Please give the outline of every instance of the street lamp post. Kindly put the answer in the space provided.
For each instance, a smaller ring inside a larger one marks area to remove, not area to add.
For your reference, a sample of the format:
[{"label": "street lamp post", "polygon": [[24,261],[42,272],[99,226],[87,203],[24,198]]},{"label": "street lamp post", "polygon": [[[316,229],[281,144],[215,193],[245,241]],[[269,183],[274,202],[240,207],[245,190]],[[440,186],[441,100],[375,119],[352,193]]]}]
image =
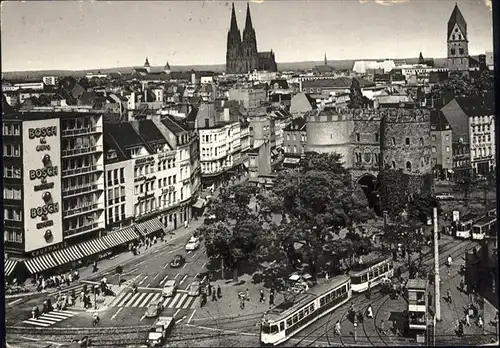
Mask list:
[{"label": "street lamp post", "polygon": [[97,300],[96,302],[97,290],[95,285],[94,288],[94,309],[97,310]]},{"label": "street lamp post", "polygon": [[356,316],[356,313],[354,313],[354,323],[353,321],[354,327],[354,341],[357,342],[357,328],[358,324]]}]

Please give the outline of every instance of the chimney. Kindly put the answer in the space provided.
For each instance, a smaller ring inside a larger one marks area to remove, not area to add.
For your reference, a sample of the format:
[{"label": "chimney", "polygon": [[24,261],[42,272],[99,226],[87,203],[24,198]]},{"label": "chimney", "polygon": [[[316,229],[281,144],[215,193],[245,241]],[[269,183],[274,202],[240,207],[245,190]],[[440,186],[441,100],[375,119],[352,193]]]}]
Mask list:
[{"label": "chimney", "polygon": [[205,118],[205,128],[209,128],[209,119],[207,118]]},{"label": "chimney", "polygon": [[230,120],[230,112],[229,108],[224,108],[223,111],[223,121],[229,122]]}]

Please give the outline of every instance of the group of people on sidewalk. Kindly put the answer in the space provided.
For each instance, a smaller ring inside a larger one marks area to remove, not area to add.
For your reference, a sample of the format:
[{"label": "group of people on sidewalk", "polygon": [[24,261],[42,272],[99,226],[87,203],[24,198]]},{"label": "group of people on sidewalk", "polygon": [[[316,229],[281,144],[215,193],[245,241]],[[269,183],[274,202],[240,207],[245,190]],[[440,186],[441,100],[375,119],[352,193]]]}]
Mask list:
[{"label": "group of people on sidewalk", "polygon": [[207,303],[207,299],[210,295],[213,302],[214,301],[218,301],[218,299],[222,298],[222,292],[219,284],[216,289],[215,289],[209,281],[208,284],[201,289],[201,294],[200,307],[203,308]]},{"label": "group of people on sidewalk", "polygon": [[[371,304],[368,305],[364,313],[364,315],[361,311],[357,312],[354,308],[354,306],[351,302],[348,312],[347,316],[349,320],[350,320],[354,323],[358,322],[363,322],[365,316],[370,319],[373,319],[373,309]],[[334,329],[334,333],[337,337],[342,335],[341,330],[341,324],[339,319],[335,324]],[[385,335],[385,331],[384,322],[382,319],[380,326],[379,327],[380,332]]]},{"label": "group of people on sidewalk", "polygon": [[63,285],[69,286],[73,282],[79,279],[79,272],[76,270],[69,272],[51,276],[46,278],[42,276],[38,278],[37,283],[37,291],[42,291],[48,288],[59,288]]}]

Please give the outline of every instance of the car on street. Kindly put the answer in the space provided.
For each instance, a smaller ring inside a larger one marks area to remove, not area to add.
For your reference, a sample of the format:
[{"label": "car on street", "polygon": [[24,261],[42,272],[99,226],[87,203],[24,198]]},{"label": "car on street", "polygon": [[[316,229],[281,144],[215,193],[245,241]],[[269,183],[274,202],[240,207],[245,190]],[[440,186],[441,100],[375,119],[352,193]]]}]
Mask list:
[{"label": "car on street", "polygon": [[168,280],[164,285],[162,292],[162,297],[169,297],[174,296],[177,290],[177,284],[175,280]]},{"label": "car on street", "polygon": [[173,268],[178,268],[182,267],[185,263],[186,262],[185,258],[181,255],[175,255],[171,262],[170,261],[170,266]]},{"label": "car on street", "polygon": [[146,342],[149,348],[162,346],[165,342],[170,334],[175,324],[175,319],[172,317],[159,317],[155,325],[148,334],[148,338]]},{"label": "car on street", "polygon": [[193,251],[199,248],[200,244],[199,238],[193,236],[193,238],[192,236],[186,245],[185,248],[186,251]]},{"label": "car on street", "polygon": [[188,289],[188,296],[198,296],[200,293],[200,283],[199,281],[195,281],[191,283]]},{"label": "car on street", "polygon": [[454,196],[452,194],[448,193],[443,193],[441,194],[437,194],[436,197],[437,200],[450,200],[454,199]]},{"label": "car on street", "polygon": [[161,301],[152,301],[147,308],[145,315],[148,319],[149,318],[157,317],[159,314],[164,308]]}]

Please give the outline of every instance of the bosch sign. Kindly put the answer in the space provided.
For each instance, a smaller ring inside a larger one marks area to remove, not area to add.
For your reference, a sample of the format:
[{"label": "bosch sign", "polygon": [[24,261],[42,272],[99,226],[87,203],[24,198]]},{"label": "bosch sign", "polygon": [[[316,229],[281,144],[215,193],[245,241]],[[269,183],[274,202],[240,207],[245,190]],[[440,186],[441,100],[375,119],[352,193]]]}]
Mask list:
[{"label": "bosch sign", "polygon": [[57,128],[58,127],[55,126],[51,127],[30,128],[29,129],[28,131],[29,139],[42,138],[48,137],[57,136]]}]

